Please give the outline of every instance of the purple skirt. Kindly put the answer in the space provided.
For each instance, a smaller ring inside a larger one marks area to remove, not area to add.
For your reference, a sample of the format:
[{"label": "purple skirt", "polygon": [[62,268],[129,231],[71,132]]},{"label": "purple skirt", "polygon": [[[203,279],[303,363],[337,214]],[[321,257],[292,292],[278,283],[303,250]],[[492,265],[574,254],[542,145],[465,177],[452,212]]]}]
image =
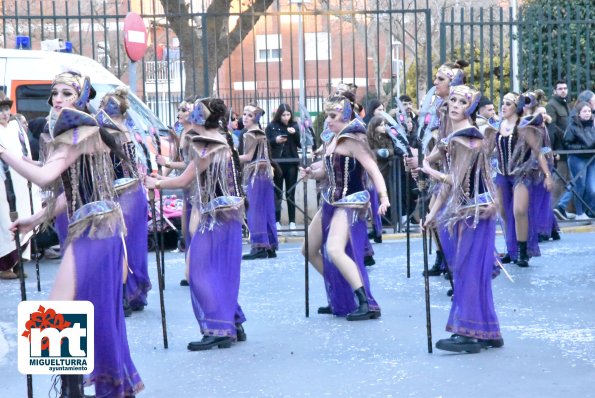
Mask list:
[{"label": "purple skirt", "polygon": [[[505,239],[508,253],[513,261],[518,260],[518,246],[516,232],[515,220],[513,206],[514,187],[519,183],[524,183],[523,181],[519,181],[513,176],[505,176],[497,173],[495,184],[502,193],[502,201],[501,205],[504,209],[506,218],[505,223]],[[536,257],[540,256],[540,251],[538,243],[538,237],[534,214],[532,209],[535,207],[534,200],[534,195],[535,185],[528,185],[529,195],[528,226],[527,249],[529,257]]]},{"label": "purple skirt", "polygon": [[242,251],[242,223],[237,220],[230,220],[222,223],[215,223],[212,230],[207,229],[203,231],[199,228],[195,233],[192,239],[189,253],[189,278],[192,306],[202,334],[213,336],[226,336],[236,341],[236,323],[243,323],[246,319],[238,303],[238,298],[240,282],[240,270]]},{"label": "purple skirt", "polygon": [[75,300],[87,300],[93,303],[95,314],[95,358],[94,371],[85,378],[85,385],[95,385],[96,395],[100,397],[121,397],[133,395],[144,388],[142,381],[132,361],[128,344],[122,302],[122,272],[124,253],[124,244],[119,232],[116,236],[102,239],[91,239],[86,234],[73,240],[71,244],[74,252],[76,275],[75,274],[76,286]]},{"label": "purple skirt", "polygon": [[69,222],[66,210],[58,215],[55,219],[54,224],[57,236],[58,236],[61,253],[63,256],[66,245],[66,241],[68,234],[68,226]]},{"label": "purple skirt", "polygon": [[377,236],[382,236],[382,221],[381,217],[378,213],[379,203],[379,199],[378,194],[375,188],[371,186],[368,190],[370,194],[370,203],[371,215],[373,223],[374,230]]},{"label": "purple skirt", "polygon": [[[326,250],[326,245],[331,223],[336,207],[335,207],[323,201],[322,214],[323,251],[322,249],[324,267],[323,274],[328,302],[334,315],[341,316],[345,316],[357,309],[358,304],[352,288],[330,259]],[[364,262],[364,258],[365,242],[368,241],[366,220],[353,214],[359,210],[351,209],[346,209],[347,213],[347,218],[351,221],[350,230],[350,238],[345,250],[346,253],[356,264],[366,292],[370,309],[373,311],[380,311],[379,306],[372,295],[367,271]],[[356,220],[352,221],[355,216]]]},{"label": "purple skirt", "polygon": [[121,206],[127,231],[127,235],[125,239],[129,271],[127,279],[125,293],[130,306],[134,309],[139,309],[147,305],[147,293],[152,288],[148,270],[148,243],[147,239],[148,229],[148,207],[145,190],[143,185],[140,182],[136,187],[132,187],[119,195],[117,201]]},{"label": "purple skirt", "polygon": [[533,196],[531,200],[532,204],[530,208],[532,218],[535,222],[537,233],[550,236],[552,231],[557,225],[554,214],[552,210],[552,206],[551,193],[544,187],[543,182],[539,182],[534,187],[532,192]]},{"label": "purple skirt", "polygon": [[257,174],[254,179],[249,181],[247,189],[248,206],[247,215],[247,222],[250,233],[250,240],[253,248],[278,249],[278,243],[275,214],[275,202],[274,187],[273,183],[266,174]]},{"label": "purple skirt", "polygon": [[461,335],[481,339],[497,339],[501,338],[500,328],[494,305],[492,293],[492,273],[495,260],[495,219],[488,219],[480,221],[475,229],[468,227],[463,220],[455,224],[452,237],[454,251],[449,266],[453,272],[454,282],[454,295],[446,330]]}]

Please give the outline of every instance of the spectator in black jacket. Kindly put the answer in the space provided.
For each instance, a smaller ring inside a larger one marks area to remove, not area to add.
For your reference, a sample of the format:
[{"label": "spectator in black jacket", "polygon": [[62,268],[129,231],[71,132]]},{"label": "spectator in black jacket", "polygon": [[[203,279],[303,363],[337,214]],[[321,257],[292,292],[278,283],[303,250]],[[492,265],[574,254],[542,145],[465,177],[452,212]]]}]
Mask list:
[{"label": "spectator in black jacket", "polygon": [[277,228],[280,229],[281,210],[281,206],[283,194],[283,184],[285,181],[285,195],[287,202],[289,225],[290,229],[295,229],[295,185],[297,181],[299,160],[298,153],[298,148],[301,148],[300,135],[300,130],[298,125],[294,119],[293,111],[288,104],[281,104],[275,113],[272,122],[267,126],[265,131],[271,150],[270,158],[278,163],[280,167],[281,173],[276,170],[274,177],[274,182],[277,188],[275,191],[276,197],[276,214]]},{"label": "spectator in black jacket", "polygon": [[563,141],[564,133],[568,125],[570,110],[567,101],[568,90],[566,82],[560,80],[555,83],[554,90],[554,94],[547,103],[546,108],[547,113],[553,121],[547,126],[553,151],[563,149]]},{"label": "spectator in black jacket", "polygon": [[[576,115],[571,118],[571,121],[564,135],[564,142],[567,148],[571,150],[576,150],[595,149],[595,128],[593,124],[591,104],[581,101],[576,103],[574,109]],[[575,181],[575,190],[592,210],[595,206],[595,161],[588,163],[593,154],[577,154],[575,155],[568,155],[568,164],[571,175]],[[575,201],[577,220],[586,220],[595,215],[592,214],[585,214],[585,208],[582,201],[577,198]]]}]

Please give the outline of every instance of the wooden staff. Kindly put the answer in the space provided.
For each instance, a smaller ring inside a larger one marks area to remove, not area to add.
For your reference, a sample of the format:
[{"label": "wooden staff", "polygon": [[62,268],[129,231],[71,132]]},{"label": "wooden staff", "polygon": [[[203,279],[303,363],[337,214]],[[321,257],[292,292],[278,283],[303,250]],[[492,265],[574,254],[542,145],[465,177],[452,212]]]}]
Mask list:
[{"label": "wooden staff", "polygon": [[[2,162],[5,178],[5,185],[8,205],[9,203],[10,218],[13,223],[18,219],[18,213],[16,203],[16,197],[9,167],[6,163]],[[18,258],[19,278],[20,282],[21,298],[22,302],[27,300],[25,281],[24,268],[22,258],[22,254],[19,228],[17,227],[14,233],[14,237]],[[27,384],[27,394],[28,398],[33,398],[32,374],[26,374]]]},{"label": "wooden staff", "polygon": [[164,276],[162,272],[161,258],[159,253],[157,239],[157,227],[156,214],[155,193],[155,189],[149,189],[149,197],[152,214],[153,231],[153,235],[155,242],[156,263],[157,267],[158,278],[158,282],[160,298],[161,317],[162,323],[163,338],[164,348],[167,349],[168,347],[168,342],[167,333],[166,318],[164,300]]},{"label": "wooden staff", "polygon": [[[39,263],[41,255],[37,253],[38,249],[36,238],[36,233],[34,229],[31,239],[32,245],[31,252],[35,254],[36,259],[35,260],[35,264],[37,284],[37,291],[39,292],[41,291],[40,282],[40,272]],[[35,214],[34,213],[34,208],[32,190],[32,185],[31,181],[28,181],[29,198],[31,215]]]}]

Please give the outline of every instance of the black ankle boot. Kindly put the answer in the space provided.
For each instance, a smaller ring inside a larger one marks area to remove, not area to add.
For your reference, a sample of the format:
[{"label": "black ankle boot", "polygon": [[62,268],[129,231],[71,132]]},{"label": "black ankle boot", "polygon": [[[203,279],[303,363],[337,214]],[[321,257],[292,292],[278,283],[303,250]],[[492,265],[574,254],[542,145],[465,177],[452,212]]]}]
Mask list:
[{"label": "black ankle boot", "polygon": [[556,241],[561,239],[559,232],[557,229],[553,229],[551,233],[552,240]]},{"label": "black ankle boot", "polygon": [[519,267],[528,267],[529,265],[529,258],[527,252],[527,242],[523,242],[519,241],[516,243],[518,243],[519,253],[517,262],[516,262]]},{"label": "black ankle boot", "polygon": [[236,323],[235,325],[236,329],[236,334],[238,343],[239,342],[243,342],[247,340],[247,336],[241,323]]},{"label": "black ankle boot", "polygon": [[364,287],[363,286],[354,291],[359,303],[358,309],[350,313],[346,317],[348,321],[355,321],[373,319],[379,317],[379,313],[374,312],[370,311],[368,301]]},{"label": "black ankle boot", "polygon": [[318,314],[332,314],[332,309],[330,305],[323,307],[319,307],[317,311]]},{"label": "black ankle boot", "polygon": [[275,258],[277,257],[276,252],[276,250],[274,249],[268,249],[266,250],[268,258]]},{"label": "black ankle boot", "polygon": [[268,258],[268,254],[266,249],[262,248],[253,248],[250,253],[246,254],[242,256],[242,260],[265,259]]},{"label": "black ankle boot", "polygon": [[[444,258],[442,251],[436,250],[436,257],[435,262],[432,268],[428,269],[428,276],[440,276],[443,272],[441,268],[442,263]],[[426,271],[422,272],[422,276],[425,276],[425,272]]]},{"label": "black ankle boot", "polygon": [[187,348],[191,351],[198,351],[209,350],[216,346],[219,348],[227,348],[231,347],[231,338],[222,336],[218,337],[214,336],[204,336],[202,340],[197,342],[190,342]]},{"label": "black ankle boot", "polygon": [[512,258],[511,258],[510,254],[506,253],[500,260],[503,264],[507,264],[512,262]]},{"label": "black ankle boot", "polygon": [[126,286],[127,285],[123,284],[123,305],[124,315],[125,317],[129,317],[131,316],[133,311],[131,307],[130,306],[129,302],[126,297]]},{"label": "black ankle boot", "polygon": [[61,375],[61,387],[60,398],[84,398],[83,381],[82,375]]}]

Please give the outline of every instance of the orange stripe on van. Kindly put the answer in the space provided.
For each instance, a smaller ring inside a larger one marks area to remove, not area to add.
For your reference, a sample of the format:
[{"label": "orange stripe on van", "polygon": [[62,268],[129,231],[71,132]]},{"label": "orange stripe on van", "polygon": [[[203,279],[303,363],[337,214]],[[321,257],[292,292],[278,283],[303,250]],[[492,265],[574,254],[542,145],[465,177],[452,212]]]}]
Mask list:
[{"label": "orange stripe on van", "polygon": [[11,83],[10,98],[13,100],[13,104],[11,108],[11,112],[12,114],[16,113],[16,107],[17,101],[16,94],[17,88],[23,85],[32,84],[36,85],[43,84],[50,84],[53,82],[50,80],[12,80]]}]

